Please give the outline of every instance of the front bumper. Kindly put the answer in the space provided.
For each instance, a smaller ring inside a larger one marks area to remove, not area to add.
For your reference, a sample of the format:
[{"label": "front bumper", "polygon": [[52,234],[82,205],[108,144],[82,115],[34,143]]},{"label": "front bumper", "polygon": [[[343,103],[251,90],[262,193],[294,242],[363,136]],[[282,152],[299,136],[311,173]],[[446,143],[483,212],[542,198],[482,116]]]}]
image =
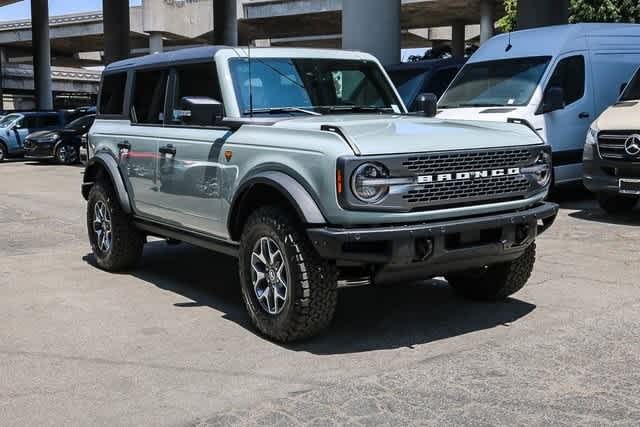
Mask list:
[{"label": "front bumper", "polygon": [[553,223],[560,207],[556,204],[544,202],[528,209],[506,213],[422,224],[364,228],[338,228],[334,227],[312,228],[307,231],[309,237],[320,256],[347,265],[380,265],[400,269],[414,268],[419,269],[422,274],[442,274],[452,271],[461,270],[513,260],[520,256],[533,241]]},{"label": "front bumper", "polygon": [[47,143],[35,143],[31,142],[30,144],[25,143],[24,157],[28,159],[41,160],[49,160],[54,158],[54,145]]},{"label": "front bumper", "polygon": [[632,161],[617,161],[600,159],[597,154],[590,158],[585,157],[584,162],[584,168],[583,183],[588,190],[594,193],[604,192],[611,193],[619,193],[619,182],[621,178],[636,179],[640,179],[640,162]]}]

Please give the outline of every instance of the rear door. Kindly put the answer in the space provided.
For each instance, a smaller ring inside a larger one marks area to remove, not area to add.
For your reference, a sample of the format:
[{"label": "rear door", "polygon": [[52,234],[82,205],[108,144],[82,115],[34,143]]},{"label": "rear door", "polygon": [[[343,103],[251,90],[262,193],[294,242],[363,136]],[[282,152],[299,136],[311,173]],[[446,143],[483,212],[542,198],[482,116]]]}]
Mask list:
[{"label": "rear door", "polygon": [[221,94],[215,64],[213,61],[205,63],[181,65],[172,69],[167,106],[166,125],[161,136],[158,140],[158,175],[159,187],[154,196],[154,203],[162,207],[162,218],[182,227],[221,237],[226,236],[226,226],[221,223],[221,210],[220,188],[222,176],[221,149],[230,132],[228,128],[218,127],[213,121],[197,122],[184,110],[181,101],[182,97],[207,97],[222,102]]}]

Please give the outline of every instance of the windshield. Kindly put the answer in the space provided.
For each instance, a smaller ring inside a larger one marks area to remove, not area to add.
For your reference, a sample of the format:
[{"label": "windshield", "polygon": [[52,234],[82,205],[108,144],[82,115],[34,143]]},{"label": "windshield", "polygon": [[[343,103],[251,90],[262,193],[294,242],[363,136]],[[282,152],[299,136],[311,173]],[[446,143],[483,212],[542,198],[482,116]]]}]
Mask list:
[{"label": "windshield", "polygon": [[389,72],[389,76],[395,85],[404,103],[408,107],[412,104],[415,97],[419,94],[422,89],[426,73],[426,70],[404,70],[402,71],[393,71]]},{"label": "windshield", "polygon": [[501,106],[523,106],[528,104],[552,57],[528,57],[515,59],[501,60],[467,64],[456,78],[439,103],[439,108],[480,107]]},{"label": "windshield", "polygon": [[22,116],[18,114],[10,114],[0,119],[0,127],[7,127],[17,120],[19,120]]},{"label": "windshield", "polygon": [[[368,61],[354,60],[324,59],[258,58],[252,58],[250,71],[248,59],[235,58],[229,62],[241,114],[247,116],[252,109],[254,114],[266,113],[303,114],[311,112],[332,113],[343,111],[400,111],[399,103],[392,88],[376,63]],[[250,102],[250,83],[252,101]]]},{"label": "windshield", "polygon": [[619,100],[619,101],[623,101],[640,100],[640,69],[635,74],[632,79],[623,92]]},{"label": "windshield", "polygon": [[94,116],[90,115],[92,116],[84,116],[74,120],[66,125],[65,128],[68,129],[79,129],[83,127],[90,127],[92,124],[94,120]]}]

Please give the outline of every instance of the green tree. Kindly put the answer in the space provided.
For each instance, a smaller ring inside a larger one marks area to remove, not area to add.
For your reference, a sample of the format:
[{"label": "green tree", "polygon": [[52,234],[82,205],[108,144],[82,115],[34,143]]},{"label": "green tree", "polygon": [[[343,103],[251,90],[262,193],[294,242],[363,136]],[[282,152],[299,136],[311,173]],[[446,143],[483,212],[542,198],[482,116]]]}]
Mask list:
[{"label": "green tree", "polygon": [[[640,0],[570,0],[570,15],[569,20],[572,23],[585,22],[610,22],[633,23],[640,23]],[[517,0],[503,0],[506,13],[498,22],[499,27],[503,32],[516,30],[517,26]]]}]

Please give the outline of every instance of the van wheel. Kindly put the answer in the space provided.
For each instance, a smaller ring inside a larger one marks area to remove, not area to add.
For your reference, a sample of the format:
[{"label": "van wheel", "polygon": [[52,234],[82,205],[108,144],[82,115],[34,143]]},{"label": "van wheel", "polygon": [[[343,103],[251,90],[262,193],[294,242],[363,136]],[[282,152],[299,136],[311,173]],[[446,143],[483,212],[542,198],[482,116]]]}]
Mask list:
[{"label": "van wheel", "polygon": [[56,160],[59,164],[70,165],[77,163],[79,158],[78,148],[70,144],[61,144],[56,150],[55,156]]},{"label": "van wheel", "polygon": [[87,225],[89,238],[94,256],[99,267],[110,272],[115,272],[127,270],[135,266],[140,259],[145,241],[145,236],[134,226],[130,216],[123,211],[118,201],[114,190],[110,182],[100,181],[93,185],[88,196],[87,217]]},{"label": "van wheel", "polygon": [[602,193],[598,193],[598,202],[601,208],[610,214],[618,214],[632,211],[638,202],[639,197],[635,196],[620,195],[613,193],[600,192]]},{"label": "van wheel", "polygon": [[337,301],[337,273],[335,265],[320,258],[295,219],[282,209],[275,207],[263,207],[251,214],[243,230],[240,247],[239,265],[242,295],[246,307],[253,325],[261,332],[270,338],[280,342],[289,342],[309,337],[317,334],[328,326],[333,318]]},{"label": "van wheel", "polygon": [[514,294],[520,290],[525,286],[531,275],[535,263],[536,251],[536,246],[533,242],[520,257],[513,261],[501,264],[489,266],[482,269],[468,271],[447,275],[446,278],[449,283],[456,292],[467,298],[475,300],[502,300]]}]

